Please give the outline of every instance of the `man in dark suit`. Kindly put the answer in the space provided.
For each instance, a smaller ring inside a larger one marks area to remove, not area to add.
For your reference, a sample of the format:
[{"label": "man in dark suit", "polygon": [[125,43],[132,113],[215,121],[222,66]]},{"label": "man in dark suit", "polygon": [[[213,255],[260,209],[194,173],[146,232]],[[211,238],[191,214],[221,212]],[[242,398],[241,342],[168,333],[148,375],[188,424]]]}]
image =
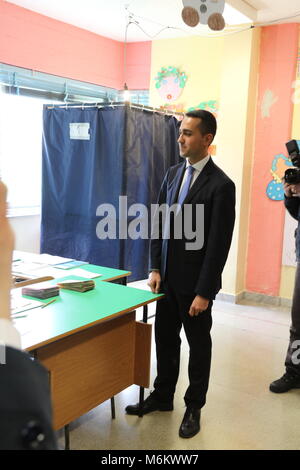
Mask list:
[{"label": "man in dark suit", "polygon": [[56,448],[56,442],[51,423],[52,417],[48,373],[37,361],[33,361],[29,355],[20,350],[20,337],[18,332],[12,324],[10,317],[11,262],[14,237],[6,216],[6,188],[0,180],[0,450],[34,449],[39,450]]},{"label": "man in dark suit", "polygon": [[[205,403],[209,380],[211,357],[211,339],[210,332],[212,324],[211,310],[214,299],[221,287],[221,276],[230,248],[235,217],[235,185],[222,170],[215,165],[208,153],[208,149],[214,138],[216,131],[216,119],[209,111],[197,110],[186,114],[181,124],[178,142],[181,156],[185,158],[185,162],[170,168],[165,177],[160,191],[158,203],[161,208],[164,203],[170,207],[177,202],[180,206],[171,211],[170,220],[160,225],[159,237],[151,240],[149,285],[152,291],[165,293],[165,297],[157,303],[155,326],[155,331],[157,362],[157,376],[154,382],[154,390],[143,404],[142,413],[146,414],[155,410],[168,411],[173,410],[173,398],[179,373],[180,353],[180,331],[183,324],[190,350],[188,373],[189,377],[189,386],[185,394],[186,411],[179,430],[179,436],[186,438],[192,437],[200,431],[200,411]],[[138,405],[127,405],[126,413],[137,415],[140,409]],[[195,233],[194,245],[190,239],[190,233]]]}]

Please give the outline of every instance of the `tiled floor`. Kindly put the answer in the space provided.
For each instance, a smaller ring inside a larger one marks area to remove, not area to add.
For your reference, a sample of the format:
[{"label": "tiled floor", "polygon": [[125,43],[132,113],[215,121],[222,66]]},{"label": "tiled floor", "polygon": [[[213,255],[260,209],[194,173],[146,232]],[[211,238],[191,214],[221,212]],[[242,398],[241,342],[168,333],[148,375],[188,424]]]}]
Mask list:
[{"label": "tiled floor", "polygon": [[[116,396],[116,420],[111,420],[109,401],[105,402],[70,425],[71,449],[129,450],[145,449],[149,450],[254,449],[300,449],[300,390],[295,390],[279,395],[271,393],[268,388],[270,382],[281,376],[284,371],[284,360],[287,347],[289,333],[290,309],[250,304],[237,305],[225,302],[215,301],[213,311],[214,322],[212,331],[213,345],[213,356],[210,383],[206,406],[202,409],[201,432],[192,439],[181,439],[178,435],[178,429],[185,411],[183,397],[187,384],[187,371],[188,349],[183,333],[181,370],[175,398],[175,408],[173,412],[155,412],[141,418],[126,415],[124,411],[125,406],[138,401],[138,387],[133,386]],[[151,385],[155,376],[155,356],[153,343],[152,356]],[[139,288],[146,288],[144,282],[131,284]],[[63,446],[63,434],[59,432],[59,443]],[[141,318],[142,312],[138,311],[137,319]],[[150,316],[154,308],[154,304],[150,309]]]}]

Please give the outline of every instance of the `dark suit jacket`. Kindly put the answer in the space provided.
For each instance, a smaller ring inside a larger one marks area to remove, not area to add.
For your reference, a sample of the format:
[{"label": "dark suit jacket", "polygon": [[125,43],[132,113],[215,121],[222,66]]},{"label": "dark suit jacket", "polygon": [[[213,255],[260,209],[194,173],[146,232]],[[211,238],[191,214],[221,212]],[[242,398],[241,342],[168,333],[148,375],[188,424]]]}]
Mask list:
[{"label": "dark suit jacket", "polygon": [[52,420],[48,373],[44,367],[37,362],[32,360],[30,356],[26,353],[10,347],[6,347],[5,350],[6,355],[5,364],[0,364],[0,450],[45,449],[57,449],[54,433],[51,426]]},{"label": "dark suit jacket", "polygon": [[292,217],[298,221],[298,226],[295,233],[296,257],[298,263],[300,260],[300,229],[299,225],[300,223],[300,198],[298,197],[292,197],[288,198],[285,196],[284,200],[285,206],[288,211]]},{"label": "dark suit jacket", "polygon": [[[168,265],[168,279],[172,275],[172,279],[178,279],[175,288],[185,294],[197,294],[209,299],[214,299],[221,287],[221,276],[228,254],[231,242],[235,218],[235,185],[225,173],[210,159],[191,188],[183,204],[190,204],[191,214],[186,219],[194,231],[203,232],[204,237],[202,249],[187,250],[187,244],[188,240],[184,233],[181,239],[174,239],[171,228],[171,239],[163,239],[162,226],[160,226],[160,239],[151,239],[150,252],[150,269],[160,269],[162,280],[166,280],[166,270]],[[163,181],[158,200],[158,205],[165,204],[170,206],[177,202],[179,190],[183,177],[186,163],[184,162],[169,169]],[[196,207],[199,203],[204,205],[204,225],[196,214]],[[183,208],[183,222],[188,212]],[[173,226],[171,217],[171,227]]]}]

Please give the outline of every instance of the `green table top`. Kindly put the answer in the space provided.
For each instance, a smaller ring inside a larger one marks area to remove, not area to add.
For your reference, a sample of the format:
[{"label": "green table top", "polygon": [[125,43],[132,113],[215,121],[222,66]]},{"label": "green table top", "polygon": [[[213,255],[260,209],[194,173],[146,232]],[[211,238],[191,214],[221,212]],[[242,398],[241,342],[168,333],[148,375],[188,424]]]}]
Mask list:
[{"label": "green table top", "polygon": [[[160,294],[154,294],[149,291],[134,288],[108,282],[103,282],[100,277],[95,280],[95,289],[82,293],[61,289],[60,295],[56,297],[56,301],[42,309],[37,308],[27,312],[27,317],[20,319],[16,322],[16,327],[21,329],[22,349],[33,350],[41,346],[55,341],[65,336],[87,328],[130,311],[147,304],[152,303],[163,296]],[[46,303],[52,299],[47,299]]]},{"label": "green table top", "polygon": [[[101,274],[100,280],[104,281],[108,281],[129,276],[131,273],[130,271],[122,270],[100,266],[95,265],[91,264],[86,264],[88,265],[83,265],[78,267],[87,271],[94,272]],[[72,274],[72,270],[64,270],[66,271],[60,270],[62,271],[62,275],[70,275]]]}]

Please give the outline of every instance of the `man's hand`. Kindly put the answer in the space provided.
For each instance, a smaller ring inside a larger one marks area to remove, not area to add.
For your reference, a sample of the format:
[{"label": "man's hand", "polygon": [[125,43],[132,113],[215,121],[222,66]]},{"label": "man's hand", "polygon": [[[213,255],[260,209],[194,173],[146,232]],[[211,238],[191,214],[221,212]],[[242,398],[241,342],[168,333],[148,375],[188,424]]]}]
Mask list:
[{"label": "man's hand", "polygon": [[12,254],[14,242],[14,238],[12,230],[6,217],[6,197],[7,191],[5,186],[0,180],[0,318],[9,318],[10,304],[11,275],[11,268]]},{"label": "man's hand", "polygon": [[284,183],[284,190],[286,197],[290,198],[292,197],[296,197],[300,196],[300,183],[296,184],[292,184]]},{"label": "man's hand", "polygon": [[161,280],[161,276],[159,272],[157,271],[151,271],[149,275],[148,281],[148,285],[151,289],[152,292],[158,294],[160,291]]},{"label": "man's hand", "polygon": [[199,295],[197,295],[192,303],[189,311],[189,315],[193,317],[194,316],[198,316],[198,314],[203,312],[203,311],[207,310],[209,303],[209,299],[204,298]]}]

